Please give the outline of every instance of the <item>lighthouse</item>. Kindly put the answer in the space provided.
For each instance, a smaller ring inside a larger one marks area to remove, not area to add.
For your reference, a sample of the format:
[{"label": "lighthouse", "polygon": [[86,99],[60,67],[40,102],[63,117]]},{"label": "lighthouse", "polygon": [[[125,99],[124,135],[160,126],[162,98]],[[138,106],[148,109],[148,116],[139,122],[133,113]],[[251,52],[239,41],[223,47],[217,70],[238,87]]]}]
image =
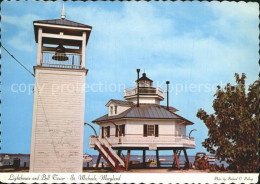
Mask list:
[{"label": "lighthouse", "polygon": [[84,126],[85,92],[85,80],[87,73],[85,58],[86,52],[86,48],[92,27],[66,19],[64,8],[63,6],[60,19],[44,20],[33,21],[35,37],[35,40],[38,45],[36,66],[34,66],[35,79],[33,113],[31,143],[30,164],[30,172],[82,172],[83,164],[83,148]]},{"label": "lighthouse", "polygon": [[[183,117],[177,114],[177,109],[169,105],[169,99],[167,95],[167,106],[159,104],[164,100],[164,90],[157,86],[153,86],[153,80],[147,77],[146,73],[143,73],[141,78],[139,78],[140,69],[137,69],[137,76],[136,85],[125,89],[124,92],[124,100],[114,99],[110,99],[106,104],[107,112],[108,113],[92,121],[92,123],[99,125],[99,136],[97,135],[90,136],[89,143],[89,147],[93,148],[99,152],[99,154],[96,165],[97,169],[101,158],[102,157],[114,171],[128,170],[134,162],[130,160],[130,155],[131,151],[142,151],[143,158],[142,161],[142,167],[147,167],[147,163],[149,166],[151,160],[146,160],[146,151],[156,151],[156,163],[157,167],[166,166],[180,169],[181,165],[186,168],[190,168],[190,162],[187,153],[187,149],[196,149],[195,138],[189,136],[187,134],[186,127],[194,124],[194,123]],[[173,162],[166,162],[160,161],[159,151],[163,151],[164,150],[172,151],[173,155]],[[186,162],[179,163],[179,159],[182,152]],[[126,159],[122,161],[122,151],[127,151]],[[168,89],[169,81],[166,81],[167,87],[167,93],[169,93]]]}]

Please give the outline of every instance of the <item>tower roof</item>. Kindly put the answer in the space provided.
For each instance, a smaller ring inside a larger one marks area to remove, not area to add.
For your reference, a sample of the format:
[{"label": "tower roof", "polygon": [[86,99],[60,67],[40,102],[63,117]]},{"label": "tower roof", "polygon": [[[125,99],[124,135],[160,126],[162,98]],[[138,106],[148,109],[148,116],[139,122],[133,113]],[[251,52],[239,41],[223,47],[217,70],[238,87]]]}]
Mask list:
[{"label": "tower roof", "polygon": [[83,24],[69,20],[68,20],[64,18],[62,18],[60,19],[43,20],[38,20],[33,22],[34,24],[37,23],[48,24],[57,25],[66,26],[75,27],[88,28],[92,28],[91,26]]},{"label": "tower roof", "polygon": [[143,73],[141,78],[138,78],[140,79],[135,81],[139,82],[137,81],[142,81],[147,80],[153,82],[153,81],[146,76],[146,73]]},{"label": "tower roof", "polygon": [[55,32],[57,32],[57,30],[66,30],[70,31],[72,30],[75,32],[80,32],[78,33],[85,31],[87,32],[86,43],[87,43],[90,33],[92,29],[92,26],[87,25],[76,22],[70,20],[64,19],[66,18],[62,18],[60,19],[42,20],[33,21],[34,28],[35,38],[36,43],[38,43],[38,28],[41,27],[44,29],[52,30]]}]

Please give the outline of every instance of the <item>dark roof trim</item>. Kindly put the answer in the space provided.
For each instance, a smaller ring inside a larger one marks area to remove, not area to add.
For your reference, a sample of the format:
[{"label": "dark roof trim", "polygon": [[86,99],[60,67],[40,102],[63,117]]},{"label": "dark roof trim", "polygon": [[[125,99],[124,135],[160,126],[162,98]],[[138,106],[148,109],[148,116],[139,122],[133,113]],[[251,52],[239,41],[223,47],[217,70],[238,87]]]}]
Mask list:
[{"label": "dark roof trim", "polygon": [[[156,119],[161,120],[173,120],[178,119],[183,120],[180,118],[148,118],[134,117],[115,117],[117,118],[112,118],[103,120],[95,121],[97,120],[92,121],[92,123],[99,122],[103,122],[115,120],[122,119],[151,119],[158,120]],[[107,114],[103,116],[101,117],[103,117],[107,115]]]},{"label": "dark roof trim", "polygon": [[134,106],[134,103],[132,102],[120,100],[112,99],[110,100],[109,100],[105,106],[109,106],[107,105],[113,102],[116,104],[124,106],[131,106],[129,107]]},{"label": "dark roof trim", "polygon": [[66,26],[75,27],[88,28],[92,29],[92,26],[87,25],[76,22],[70,20],[64,19],[53,19],[51,20],[41,20],[33,21],[33,23],[47,24],[56,25]]}]

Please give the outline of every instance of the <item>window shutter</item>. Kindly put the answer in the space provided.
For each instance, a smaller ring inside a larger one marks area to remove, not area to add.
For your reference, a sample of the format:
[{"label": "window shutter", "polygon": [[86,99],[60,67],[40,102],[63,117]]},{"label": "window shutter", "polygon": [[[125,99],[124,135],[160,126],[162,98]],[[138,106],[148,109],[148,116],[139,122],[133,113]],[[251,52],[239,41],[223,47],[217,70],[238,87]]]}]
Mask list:
[{"label": "window shutter", "polygon": [[147,126],[148,125],[144,124],[143,129],[143,136],[146,137],[147,137]]},{"label": "window shutter", "polygon": [[159,130],[158,125],[155,125],[155,137],[158,137],[159,135]]},{"label": "window shutter", "polygon": [[122,135],[125,136],[125,124],[123,124],[122,127]]},{"label": "window shutter", "polygon": [[115,134],[117,138],[118,136],[118,125],[116,125],[116,131]]},{"label": "window shutter", "polygon": [[104,138],[104,127],[102,127],[102,138]]},{"label": "window shutter", "polygon": [[110,126],[108,126],[107,129],[107,137],[110,137]]}]

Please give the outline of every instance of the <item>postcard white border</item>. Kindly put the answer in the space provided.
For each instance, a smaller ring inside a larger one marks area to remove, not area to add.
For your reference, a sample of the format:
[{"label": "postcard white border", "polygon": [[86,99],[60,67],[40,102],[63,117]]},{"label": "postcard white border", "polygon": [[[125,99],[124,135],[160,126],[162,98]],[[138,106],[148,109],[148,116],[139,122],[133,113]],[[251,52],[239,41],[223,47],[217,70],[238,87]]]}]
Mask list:
[{"label": "postcard white border", "polygon": [[133,183],[131,182],[138,183],[194,183],[254,183],[258,183],[258,173],[1,173],[0,180],[4,183],[52,183]]}]

